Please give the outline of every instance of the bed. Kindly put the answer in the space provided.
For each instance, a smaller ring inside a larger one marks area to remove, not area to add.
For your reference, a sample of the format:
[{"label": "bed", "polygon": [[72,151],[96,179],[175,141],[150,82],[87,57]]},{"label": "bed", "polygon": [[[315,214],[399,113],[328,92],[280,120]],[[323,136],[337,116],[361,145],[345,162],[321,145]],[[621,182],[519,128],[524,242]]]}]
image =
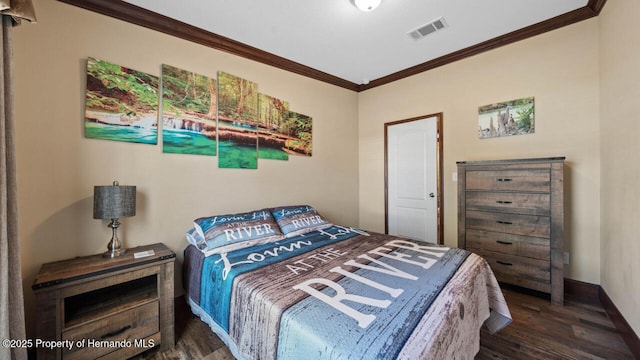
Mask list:
[{"label": "bed", "polygon": [[472,359],[479,349],[480,328],[485,325],[492,334],[510,323],[511,316],[497,282],[487,263],[480,257],[466,251],[332,224],[326,221],[309,205],[265,209],[238,214],[217,215],[196,219],[193,228],[186,233],[189,243],[184,252],[184,282],[187,300],[193,313],[201,318],[226,343],[236,359]]}]

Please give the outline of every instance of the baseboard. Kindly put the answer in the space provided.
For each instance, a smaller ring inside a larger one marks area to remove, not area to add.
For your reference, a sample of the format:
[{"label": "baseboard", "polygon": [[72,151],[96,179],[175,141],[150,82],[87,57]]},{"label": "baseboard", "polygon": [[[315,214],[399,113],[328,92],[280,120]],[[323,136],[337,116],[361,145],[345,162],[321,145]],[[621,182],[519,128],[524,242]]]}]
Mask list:
[{"label": "baseboard", "polygon": [[634,331],[609,297],[601,286],[599,289],[599,298],[603,307],[625,341],[635,358],[640,360],[640,340],[638,336]]},{"label": "baseboard", "polygon": [[566,296],[574,297],[579,299],[583,302],[586,302],[594,304],[600,304],[599,293],[601,287],[597,285],[580,281],[564,278],[564,290]]},{"label": "baseboard", "polygon": [[598,303],[602,306],[636,359],[640,360],[640,340],[638,336],[631,327],[601,286],[575,280],[565,278],[565,295],[572,296],[586,302],[593,303]]}]

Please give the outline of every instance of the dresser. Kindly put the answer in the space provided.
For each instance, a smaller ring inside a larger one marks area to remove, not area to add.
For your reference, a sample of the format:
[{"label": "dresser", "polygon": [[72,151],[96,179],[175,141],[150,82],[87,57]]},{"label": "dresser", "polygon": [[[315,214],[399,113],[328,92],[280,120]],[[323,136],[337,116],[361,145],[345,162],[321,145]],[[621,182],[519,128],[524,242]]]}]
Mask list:
[{"label": "dresser", "polygon": [[80,257],[44,264],[32,285],[36,301],[37,341],[32,345],[37,348],[37,359],[124,359],[156,346],[168,349],[174,347],[174,267],[175,253],[162,244],[154,244],[128,249],[122,257],[106,258],[100,255]]},{"label": "dresser", "polygon": [[486,259],[499,281],[550,294],[552,304],[563,305],[564,281],[564,255],[563,228],[564,218],[563,177],[564,157],[528,159],[477,161],[457,161],[458,175],[458,246],[475,253]]}]

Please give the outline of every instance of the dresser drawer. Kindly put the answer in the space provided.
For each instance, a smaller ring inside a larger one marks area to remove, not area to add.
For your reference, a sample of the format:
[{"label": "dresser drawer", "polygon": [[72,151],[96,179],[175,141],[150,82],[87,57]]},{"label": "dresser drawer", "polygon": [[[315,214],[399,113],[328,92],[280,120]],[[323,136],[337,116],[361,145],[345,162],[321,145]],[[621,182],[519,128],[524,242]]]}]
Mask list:
[{"label": "dresser drawer", "polygon": [[466,206],[467,210],[473,210],[496,211],[523,214],[546,216],[550,216],[550,194],[546,193],[527,193],[505,192],[481,191],[468,191],[466,194]]},{"label": "dresser drawer", "polygon": [[[128,340],[132,343],[137,339],[143,339],[160,331],[159,316],[159,302],[155,301],[122,312],[63,331],[62,336],[62,340],[70,340],[74,342],[85,340],[85,346],[80,348],[75,347],[71,349],[63,349],[63,359],[81,359],[96,358],[111,352],[118,350],[119,346],[112,346],[117,342],[123,342],[123,340]],[[103,347],[97,346],[90,346],[89,341],[93,341],[100,342],[104,341],[107,346]]]},{"label": "dresser drawer", "polygon": [[550,192],[550,171],[546,169],[530,170],[493,170],[481,171],[475,170],[466,172],[466,182],[467,190],[509,191]]},{"label": "dresser drawer", "polygon": [[466,228],[473,229],[513,234],[548,238],[550,235],[550,218],[545,216],[526,215],[502,213],[467,210],[466,213]]},{"label": "dresser drawer", "polygon": [[489,264],[495,274],[498,281],[529,288],[539,291],[546,292],[550,292],[550,262],[542,260],[492,252],[468,247],[468,250],[477,254],[484,258]]},{"label": "dresser drawer", "polygon": [[466,241],[467,247],[500,253],[533,258],[544,260],[549,260],[550,254],[550,240],[546,238],[531,237],[504,233],[490,232],[481,230],[469,229],[466,233]]}]

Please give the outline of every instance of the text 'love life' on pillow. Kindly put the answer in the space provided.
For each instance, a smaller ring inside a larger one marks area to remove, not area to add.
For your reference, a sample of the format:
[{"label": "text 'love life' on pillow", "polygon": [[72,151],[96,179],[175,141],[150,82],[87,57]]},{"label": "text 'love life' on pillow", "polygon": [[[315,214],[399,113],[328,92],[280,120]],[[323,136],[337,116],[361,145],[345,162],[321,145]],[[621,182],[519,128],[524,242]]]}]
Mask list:
[{"label": "text 'love life' on pillow", "polygon": [[278,225],[274,219],[269,209],[264,209],[242,213],[210,216],[201,218],[194,220],[194,229],[187,232],[187,239],[207,255],[227,252],[251,246],[276,241],[284,238],[284,237]]},{"label": "text 'love life' on pillow", "polygon": [[273,208],[270,209],[273,216],[279,226],[281,231],[287,238],[303,234],[312,231],[323,229],[332,226],[332,224],[323,219],[312,206],[306,205],[300,205],[296,206],[288,206]]}]

